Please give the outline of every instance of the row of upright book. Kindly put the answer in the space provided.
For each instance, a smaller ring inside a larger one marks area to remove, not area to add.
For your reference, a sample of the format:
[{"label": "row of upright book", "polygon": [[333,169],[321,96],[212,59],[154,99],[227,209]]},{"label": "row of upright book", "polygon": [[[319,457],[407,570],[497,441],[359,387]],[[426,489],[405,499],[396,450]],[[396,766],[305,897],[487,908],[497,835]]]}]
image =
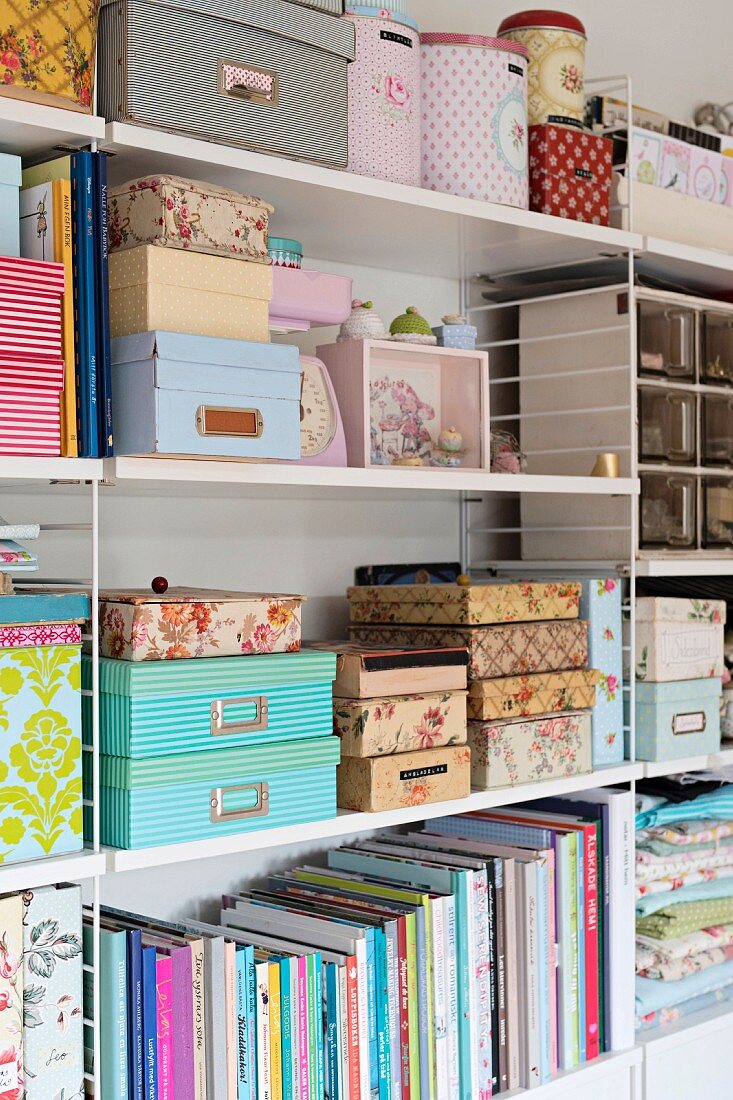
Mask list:
[{"label": "row of upright book", "polygon": [[429,820],[421,833],[380,835],[328,851],[321,863],[280,871],[245,892],[225,895],[215,920],[164,921],[103,908],[101,940],[101,1090],[105,1100],[183,1096],[200,1100],[483,1100],[514,1088],[538,1086],[560,1071],[633,1044],[633,1021],[628,1011],[633,977],[632,877],[633,795],[606,788],[522,808]]}]

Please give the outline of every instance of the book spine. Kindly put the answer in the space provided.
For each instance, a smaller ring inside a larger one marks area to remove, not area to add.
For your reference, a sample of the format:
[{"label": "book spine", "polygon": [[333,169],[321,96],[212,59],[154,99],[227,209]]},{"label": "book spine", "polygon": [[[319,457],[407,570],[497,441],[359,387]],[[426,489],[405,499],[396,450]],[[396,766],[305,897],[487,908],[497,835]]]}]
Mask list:
[{"label": "book spine", "polygon": [[546,854],[542,853],[535,863],[537,899],[536,915],[538,968],[537,973],[538,1003],[538,1019],[540,1050],[540,1083],[550,1079],[551,1049],[551,1033],[549,1003],[547,917],[547,887]]},{"label": "book spine", "polygon": [[204,948],[202,939],[191,943],[192,975],[192,1036],[195,1078],[195,1100],[207,1100],[206,1053],[204,971]]},{"label": "book spine", "polygon": [[541,1038],[541,1030],[539,1004],[538,957],[538,903],[537,870],[536,864],[525,864],[525,922],[526,932],[525,945],[526,959],[525,986],[527,1031],[526,1042],[525,1087],[531,1088],[540,1084]]},{"label": "book spine", "polygon": [[318,1035],[321,1029],[317,1024],[316,1013],[315,966],[316,959],[315,955],[311,954],[306,957],[306,978],[308,1029],[308,1077],[309,1089],[311,1098],[318,1097],[317,1076],[318,1044]]},{"label": "book spine", "polygon": [[580,832],[576,834],[577,860],[577,903],[578,925],[578,1062],[583,1064],[586,1060],[586,905],[585,878],[585,843],[583,834]]},{"label": "book spine", "polygon": [[78,327],[80,364],[79,391],[82,414],[82,430],[84,441],[84,454],[91,458],[99,455],[97,404],[97,367],[94,275],[95,271],[94,239],[93,168],[92,153],[81,151],[73,155],[71,164],[75,165],[76,191],[78,197],[76,227],[78,243],[77,270]]},{"label": "book spine", "polygon": [[246,949],[243,945],[236,945],[236,1012],[237,1034],[237,1100],[250,1100],[249,1079],[247,1016],[247,982]]},{"label": "book spine", "polygon": [[246,987],[247,1003],[247,1047],[250,1100],[257,1100],[257,1075],[256,1070],[257,1060],[256,1002],[257,998],[255,965],[254,958],[254,949],[251,945],[246,947],[246,965],[247,983]]},{"label": "book spine", "polygon": [[307,985],[307,957],[298,957],[298,1006],[299,1028],[299,1072],[301,1100],[310,1100],[309,1063],[308,1010]]},{"label": "book spine", "polygon": [[415,910],[416,926],[416,961],[418,989],[418,1042],[421,1098],[429,1100],[431,1080],[428,1052],[428,1033],[429,1013],[427,950],[426,925],[427,915],[426,906]]},{"label": "book spine", "polygon": [[390,1100],[389,1056],[387,968],[386,951],[386,937],[383,929],[375,929],[375,952],[376,974],[375,985],[377,1016],[378,1063],[379,1100]]},{"label": "book spine", "polygon": [[60,403],[62,442],[62,454],[67,457],[78,457],[76,386],[76,372],[74,346],[74,329],[73,246],[72,241],[73,225],[70,181],[60,179],[52,182],[53,223],[54,227],[54,259],[64,264],[64,293],[62,307],[62,330],[64,365],[64,385]]},{"label": "book spine", "polygon": [[366,969],[368,1012],[369,1087],[369,1095],[375,1099],[379,1097],[379,1052],[376,986],[377,982],[376,967],[376,935],[374,929],[369,928],[365,930],[366,954]]},{"label": "book spine", "polygon": [[320,953],[315,953],[314,958],[314,981],[315,985],[313,1022],[316,1050],[316,1097],[323,1097],[325,1076],[324,1033],[322,1011],[323,998],[322,979],[322,959]]},{"label": "book spine", "polygon": [[410,1081],[410,1094],[411,1100],[420,1100],[421,1095],[419,1053],[419,1017],[417,987],[417,956],[416,919],[415,914],[411,913],[408,918],[406,927],[407,937],[407,962],[409,1041]]},{"label": "book spine", "polygon": [[283,1100],[289,1100],[293,1095],[293,1062],[292,1029],[291,980],[290,968],[291,960],[287,958],[282,958],[280,964],[281,1033],[282,1087]]},{"label": "book spine", "polygon": [[129,1092],[128,1068],[127,983],[127,957],[126,936],[124,932],[118,933],[103,931],[101,935],[100,1013],[101,1073],[102,1095],[110,1100],[128,1100]]},{"label": "book spine", "polygon": [[548,851],[547,872],[547,938],[549,1007],[550,1021],[550,1071],[552,1075],[556,1074],[558,1069],[558,1018],[557,975],[557,938],[556,915],[556,873],[555,868],[556,854],[555,849],[551,847]]},{"label": "book spine", "polygon": [[452,895],[447,895],[444,900],[445,930],[445,954],[444,963],[446,975],[447,1026],[449,1039],[449,1062],[448,1073],[450,1085],[449,1096],[454,1097],[460,1096],[460,1059],[458,1035],[458,1001],[456,945],[456,924],[455,901]]},{"label": "book spine", "polygon": [[[339,1055],[338,1046],[338,987],[338,971],[335,963],[328,962],[323,965],[324,973],[324,1017],[326,1058],[325,1063],[325,1092],[330,1100],[340,1100],[341,1095],[338,1066]],[[286,1091],[284,1095],[284,1100],[288,1100],[290,1094]]]},{"label": "book spine", "polygon": [[503,863],[501,859],[495,859],[495,906],[496,952],[496,979],[498,1031],[499,1091],[506,1091],[508,1086],[507,994],[506,985],[506,944]]},{"label": "book spine", "polygon": [[271,1100],[270,1063],[269,995],[269,963],[263,962],[255,965],[256,983],[257,1061],[257,1100]]},{"label": "book spine", "polygon": [[150,945],[142,948],[142,981],[144,1069],[145,1073],[144,1084],[144,1094],[147,1100],[157,1100],[158,1096],[157,1075],[157,1026],[156,949]]},{"label": "book spine", "polygon": [[487,878],[487,915],[490,952],[489,975],[489,1007],[490,1015],[489,1044],[490,1050],[489,1059],[491,1078],[492,1095],[499,1091],[499,1072],[500,1068],[499,1049],[498,977],[496,893],[497,860],[493,860]]},{"label": "book spine", "polygon": [[129,1082],[129,1091],[131,1100],[143,1100],[144,1094],[143,1020],[142,977],[142,951],[140,930],[134,929],[127,932],[128,967],[128,1003],[130,1007],[128,1019],[128,1044],[130,1055],[128,1070]]},{"label": "book spine", "polygon": [[173,1072],[176,1100],[195,1100],[195,1089],[193,1045],[192,970],[191,950],[189,946],[175,948],[172,955],[173,1000],[176,1010],[173,1016]]},{"label": "book spine", "polygon": [[579,945],[578,904],[578,865],[577,836],[572,834],[569,838],[570,844],[570,863],[568,887],[570,906],[570,919],[569,923],[571,947],[570,994],[568,1022],[569,1040],[569,1064],[567,1068],[571,1068],[579,1064],[579,976],[580,968]]},{"label": "book spine", "polygon": [[610,905],[611,889],[611,848],[610,805],[601,805],[601,845],[602,857],[600,874],[602,901],[602,920],[603,964],[602,973],[603,1011],[602,1015],[603,1025],[603,1051],[608,1053],[612,1049],[611,1042],[611,985],[610,981],[611,965]]},{"label": "book spine", "polygon": [[509,1090],[518,1088],[520,1084],[519,1061],[519,1011],[517,994],[518,986],[518,960],[516,874],[516,864],[514,859],[503,860],[502,870],[504,886],[504,915],[506,956],[507,1022],[507,1069]]},{"label": "book spine", "polygon": [[347,983],[348,965],[340,965],[339,970],[339,982],[338,986],[339,1000],[339,1026],[341,1082],[343,1100],[352,1100],[350,1073],[349,1050],[350,1031],[349,1026],[349,1001]]},{"label": "book spine", "polygon": [[95,212],[96,293],[97,315],[97,357],[99,388],[98,402],[99,420],[100,456],[111,456],[113,452],[113,429],[109,297],[109,284],[108,261],[109,252],[108,209],[107,154],[100,152],[94,154]]},{"label": "book spine", "polygon": [[226,1100],[237,1100],[238,1084],[238,1022],[236,943],[226,942],[224,946],[224,959],[225,979],[224,1016],[226,1063]]},{"label": "book spine", "polygon": [[89,444],[88,407],[87,396],[89,384],[88,379],[88,365],[85,342],[86,332],[83,322],[83,297],[82,290],[84,278],[83,268],[85,253],[84,245],[83,192],[83,171],[80,153],[74,153],[70,159],[70,177],[72,212],[72,271],[75,384],[77,407],[78,441],[78,454],[84,457],[90,457]]},{"label": "book spine", "polygon": [[445,928],[443,899],[439,897],[432,901],[433,963],[434,1029],[434,1064],[435,1068],[434,1091],[437,1100],[447,1100],[449,1093],[449,1049],[447,1029],[447,1014],[445,958]]},{"label": "book spine", "polygon": [[590,824],[584,827],[585,841],[584,863],[585,879],[585,937],[586,983],[585,989],[586,1005],[586,1060],[593,1060],[600,1055],[599,1012],[599,952],[598,887],[598,860],[596,826]]},{"label": "book spine", "polygon": [[401,1100],[400,1049],[399,1002],[399,970],[398,921],[390,923],[386,939],[387,953],[388,987],[388,1002],[390,1037],[390,1056],[389,1060],[391,1084],[390,1090],[393,1100]]},{"label": "book spine", "polygon": [[270,962],[268,971],[269,977],[269,1012],[271,1092],[272,1100],[283,1100],[282,1067],[282,1054],[280,978],[280,967],[279,962]]},{"label": "book spine", "polygon": [[157,1028],[158,1062],[158,1092],[159,1100],[175,1100],[172,1066],[172,1030],[171,1026],[173,1009],[172,961],[169,955],[160,955],[156,962]]},{"label": "book spine", "polygon": [[398,923],[399,985],[399,1025],[400,1029],[399,1054],[401,1089],[402,1100],[409,1100],[410,1096],[409,1020],[409,995],[407,949],[407,923],[408,917],[404,916]]},{"label": "book spine", "polygon": [[477,938],[472,1010],[478,1022],[478,1049],[477,1062],[478,1072],[477,1095],[480,1100],[490,1100],[492,1093],[491,1064],[491,1035],[490,972],[491,954],[489,932],[488,905],[488,871],[477,872],[474,878],[474,906],[477,923]]},{"label": "book spine", "polygon": [[356,956],[350,956],[347,961],[347,992],[348,1014],[349,1056],[349,1076],[351,1100],[362,1100],[361,1085],[361,1075],[359,1043],[358,973]]},{"label": "book spine", "polygon": [[471,1100],[477,1095],[478,1083],[478,1046],[477,1017],[472,1011],[472,984],[475,973],[475,954],[476,948],[474,902],[474,871],[456,872],[453,877],[457,884],[456,894],[460,901],[461,916],[458,923],[458,937],[460,958],[459,1013],[462,1024],[461,1073],[463,1095],[466,1100]]},{"label": "book spine", "polygon": [[294,956],[291,960],[290,973],[290,988],[291,1034],[292,1056],[292,1090],[293,1100],[301,1100],[300,1095],[300,1033],[301,1027],[299,989],[299,958]]},{"label": "book spine", "polygon": [[610,975],[611,993],[611,1044],[613,1050],[627,1049],[634,1044],[634,1021],[628,1009],[634,995],[634,906],[633,902],[634,880],[634,797],[632,792],[614,792],[610,804],[612,817],[611,836],[611,872],[612,886],[610,916],[612,942],[611,953],[612,966]]},{"label": "book spine", "polygon": [[424,952],[426,987],[425,991],[427,1010],[425,1040],[427,1047],[427,1065],[426,1074],[421,1076],[421,1082],[426,1089],[430,1100],[435,1100],[434,1025],[434,1006],[432,993],[434,980],[433,975],[433,936],[431,900],[427,897],[423,905],[425,933],[425,948]]}]

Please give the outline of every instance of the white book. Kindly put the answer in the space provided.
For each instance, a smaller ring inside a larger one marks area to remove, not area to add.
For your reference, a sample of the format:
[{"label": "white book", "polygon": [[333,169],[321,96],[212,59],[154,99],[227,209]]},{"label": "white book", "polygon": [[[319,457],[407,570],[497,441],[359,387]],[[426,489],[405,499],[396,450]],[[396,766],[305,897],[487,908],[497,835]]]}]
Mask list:
[{"label": "white book", "polygon": [[538,972],[537,868],[534,862],[520,862],[516,865],[520,887],[518,892],[520,931],[520,995],[522,999],[522,1009],[520,1027],[520,1047],[522,1055],[522,1087],[530,1089],[536,1087],[541,1083],[540,1066],[540,1030]]},{"label": "white book", "polygon": [[503,862],[505,948],[505,962],[507,1001],[507,1084],[509,1090],[518,1088],[520,1084],[519,1043],[519,1027],[520,1023],[517,999],[518,957],[517,903],[516,890],[516,861],[512,858],[505,858]]},{"label": "white book", "polygon": [[447,1018],[447,1002],[446,991],[444,898],[436,897],[433,903],[432,914],[433,928],[433,971],[435,1070],[435,1092],[437,1100],[450,1100],[449,1085],[449,1044]]},{"label": "white book", "polygon": [[257,1071],[257,1100],[271,1100],[270,1065],[269,997],[269,962],[266,961],[255,965],[256,999]]},{"label": "white book", "polygon": [[448,1075],[450,1084],[449,1095],[452,1099],[460,1095],[460,1064],[458,1000],[457,950],[455,902],[454,895],[445,895],[444,900],[444,933],[445,950],[444,961],[446,988],[446,1011],[448,1038]]}]

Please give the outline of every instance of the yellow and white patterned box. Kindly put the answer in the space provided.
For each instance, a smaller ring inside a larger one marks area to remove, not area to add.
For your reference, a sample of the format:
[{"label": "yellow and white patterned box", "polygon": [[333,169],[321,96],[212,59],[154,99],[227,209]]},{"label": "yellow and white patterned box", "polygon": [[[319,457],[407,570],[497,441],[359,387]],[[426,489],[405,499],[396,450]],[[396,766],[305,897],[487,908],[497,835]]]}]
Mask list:
[{"label": "yellow and white patterned box", "polygon": [[3,95],[89,113],[92,109],[99,0],[4,0],[0,6],[0,90]]},{"label": "yellow and white patterned box", "polygon": [[451,584],[359,586],[347,590],[352,623],[378,623],[486,625],[504,623],[578,619],[581,586],[578,582],[566,581],[543,582],[495,582],[466,586]]}]

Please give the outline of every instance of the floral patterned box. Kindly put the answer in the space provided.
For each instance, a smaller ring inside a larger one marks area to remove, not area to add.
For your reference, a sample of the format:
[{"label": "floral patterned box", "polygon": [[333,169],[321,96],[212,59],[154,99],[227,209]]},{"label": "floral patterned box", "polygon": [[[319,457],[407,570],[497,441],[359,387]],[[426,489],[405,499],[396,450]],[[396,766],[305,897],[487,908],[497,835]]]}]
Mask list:
[{"label": "floral patterned box", "polygon": [[111,251],[127,249],[143,244],[163,246],[237,258],[268,264],[268,226],[273,207],[259,198],[241,194],[219,186],[170,175],[157,175],[130,181],[109,191],[109,230]]},{"label": "floral patterned box", "polygon": [[142,661],[284,652],[298,652],[301,644],[301,604],[306,597],[297,595],[234,593],[215,590],[171,588],[163,595],[147,594],[136,591],[100,592],[99,616],[100,630],[100,651],[103,656],[130,661]]},{"label": "floral patterned box", "polygon": [[470,719],[483,721],[552,714],[557,712],[574,711],[593,707],[596,700],[596,687],[601,677],[600,671],[593,669],[588,669],[471,681],[468,700],[468,715]]},{"label": "floral patterned box", "polygon": [[55,645],[44,647],[13,648],[0,651],[0,729],[3,747],[0,756],[0,860],[4,863],[78,851],[82,848],[81,711],[81,645]]},{"label": "floral patterned box", "polygon": [[37,0],[12,0],[0,6],[0,63],[2,67],[1,94],[88,113],[92,110],[98,4],[97,0],[67,0],[41,3]]},{"label": "floral patterned box", "polygon": [[351,622],[358,623],[456,624],[475,626],[502,623],[574,619],[578,618],[581,586],[576,582],[492,583],[477,585],[394,585],[348,588]]},{"label": "floral patterned box", "polygon": [[461,626],[456,627],[376,624],[363,624],[350,627],[350,637],[357,643],[415,646],[428,645],[465,646],[469,652],[468,680],[515,676],[524,674],[586,668],[588,664],[588,623],[579,619],[542,622],[526,622],[479,627]]},{"label": "floral patterned box", "polygon": [[371,699],[334,699],[334,731],[341,739],[342,756],[372,757],[452,745],[465,744],[467,737],[465,692],[448,692],[421,695],[393,696]]},{"label": "floral patterned box", "polygon": [[623,715],[623,701],[622,600],[621,583],[618,577],[602,577],[583,580],[580,607],[582,617],[588,621],[588,651],[589,665],[600,672],[595,705],[592,712],[593,767],[620,763],[624,758]]},{"label": "floral patterned box", "polygon": [[344,757],[337,770],[337,799],[339,807],[353,810],[372,812],[445,801],[468,797],[471,789],[471,753],[467,746],[462,746],[420,750],[412,753],[368,758]]},{"label": "floral patterned box", "polygon": [[[707,676],[722,677],[724,666],[724,630],[726,618],[726,601],[660,597],[643,597],[636,600],[636,680],[644,682],[665,682],[696,679]],[[628,623],[624,630],[628,635]]]},{"label": "floral patterned box", "polygon": [[124,336],[157,330],[262,342],[269,342],[269,304],[272,294],[272,266],[187,250],[140,245],[110,254],[109,263],[111,337]]},{"label": "floral patterned box", "polygon": [[469,742],[472,760],[471,771],[473,786],[484,790],[591,773],[592,769],[590,712],[585,711],[543,717],[530,720],[516,720],[493,722],[469,722]]}]

